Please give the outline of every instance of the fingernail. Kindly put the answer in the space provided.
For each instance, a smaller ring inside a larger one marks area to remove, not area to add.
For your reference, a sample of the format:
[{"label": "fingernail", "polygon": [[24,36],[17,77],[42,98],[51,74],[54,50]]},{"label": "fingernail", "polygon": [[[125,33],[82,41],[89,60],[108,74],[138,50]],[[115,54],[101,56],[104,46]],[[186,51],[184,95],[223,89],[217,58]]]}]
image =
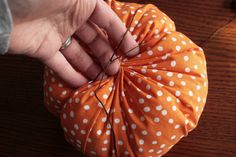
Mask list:
[{"label": "fingernail", "polygon": [[103,79],[107,79],[109,77],[105,74],[103,77]]},{"label": "fingernail", "polygon": [[108,77],[104,72],[102,73],[97,77],[96,81],[98,81],[102,79],[107,79]]},{"label": "fingernail", "polygon": [[120,62],[117,58],[116,60],[117,57],[116,55],[112,58],[115,59],[114,61],[113,59],[113,61],[109,66],[106,72],[108,75],[114,75],[119,71],[120,67]]}]

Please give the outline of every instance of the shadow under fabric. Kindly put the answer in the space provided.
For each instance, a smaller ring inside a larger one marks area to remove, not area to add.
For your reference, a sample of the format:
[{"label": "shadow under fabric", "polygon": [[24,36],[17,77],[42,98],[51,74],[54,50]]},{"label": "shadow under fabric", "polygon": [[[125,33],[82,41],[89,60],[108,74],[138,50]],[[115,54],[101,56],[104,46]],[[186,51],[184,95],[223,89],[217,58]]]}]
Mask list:
[{"label": "shadow under fabric", "polygon": [[[77,89],[71,88],[50,69],[45,66],[44,81],[44,98],[45,104],[49,111],[61,119],[61,124],[64,131],[66,140],[74,146],[74,147],[88,156],[99,156],[104,157],[117,156],[121,157],[126,156],[136,157],[153,156],[161,156],[168,152],[177,142],[195,128],[205,105],[208,91],[208,85],[205,56],[203,50],[181,33],[176,31],[174,23],[167,15],[162,12],[155,6],[150,4],[144,5],[109,0],[107,3],[127,26],[134,37],[140,45],[140,54],[130,58],[123,56],[119,58],[121,62],[121,67],[117,75],[109,77],[100,81],[90,82]],[[99,99],[95,98],[95,91]],[[109,114],[107,116],[104,107]],[[100,83],[101,88],[97,89]]]}]

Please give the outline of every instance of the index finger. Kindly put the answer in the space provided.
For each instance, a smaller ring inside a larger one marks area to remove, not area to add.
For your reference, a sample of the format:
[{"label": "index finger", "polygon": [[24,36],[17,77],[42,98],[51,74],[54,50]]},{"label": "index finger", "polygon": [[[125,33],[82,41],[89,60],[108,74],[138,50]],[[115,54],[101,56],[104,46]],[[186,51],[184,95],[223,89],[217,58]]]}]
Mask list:
[{"label": "index finger", "polygon": [[[121,49],[123,53],[130,51],[131,52],[127,53],[127,56],[132,56],[138,53],[139,53],[139,49],[138,44],[134,39],[130,32],[129,31],[126,33],[127,28],[125,27],[120,19],[106,3],[102,0],[97,0],[97,3],[95,9],[90,18],[90,20],[106,31],[109,37],[110,38],[114,41],[116,45],[118,45],[124,36],[124,38],[120,46]],[[124,35],[125,33],[125,37]]]}]

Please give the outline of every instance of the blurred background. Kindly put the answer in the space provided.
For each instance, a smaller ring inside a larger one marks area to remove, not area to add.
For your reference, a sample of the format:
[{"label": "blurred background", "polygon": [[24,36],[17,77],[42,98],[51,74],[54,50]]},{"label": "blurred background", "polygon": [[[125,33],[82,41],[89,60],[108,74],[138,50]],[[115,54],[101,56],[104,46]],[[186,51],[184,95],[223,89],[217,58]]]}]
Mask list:
[{"label": "blurred background", "polygon": [[[190,133],[188,137],[181,140],[165,157],[236,157],[236,8],[236,3],[231,0],[207,0],[209,1],[198,0],[132,0],[132,2],[145,3],[153,3],[175,21],[177,30],[185,34],[200,46],[202,46],[206,54],[209,80],[209,93],[206,106],[197,128]],[[0,157],[11,157],[15,156],[20,157],[77,157],[83,155],[78,152],[65,141],[59,120],[50,114],[44,106],[43,97],[43,65],[37,60],[23,56],[14,56],[6,55],[0,57]]]}]

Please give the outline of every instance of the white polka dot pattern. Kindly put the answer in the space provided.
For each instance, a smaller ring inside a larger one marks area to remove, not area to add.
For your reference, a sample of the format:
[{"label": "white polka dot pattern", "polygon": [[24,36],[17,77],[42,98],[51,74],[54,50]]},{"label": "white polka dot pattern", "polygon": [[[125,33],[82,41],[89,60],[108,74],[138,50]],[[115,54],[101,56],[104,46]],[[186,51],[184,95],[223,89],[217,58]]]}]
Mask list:
[{"label": "white polka dot pattern", "polygon": [[[111,76],[102,81],[102,88],[98,90],[97,94],[108,112],[110,111],[110,117],[107,117],[102,106],[94,96],[94,91],[97,87],[99,82],[87,84],[77,89],[72,89],[66,84],[50,69],[46,66],[44,76],[44,100],[47,108],[55,115],[61,118],[61,123],[65,134],[66,140],[79,150],[89,156],[100,156],[107,157],[114,153],[111,128],[108,120],[113,121],[113,127],[115,131],[116,145],[119,156],[136,156],[140,157],[147,156],[161,156],[167,152],[175,144],[190,131],[196,127],[206,101],[208,86],[205,57],[202,49],[181,33],[175,31],[175,26],[173,21],[153,5],[149,4],[138,11],[130,28],[130,30],[135,39],[141,44],[140,49],[141,53],[132,58],[124,58],[122,62],[120,71],[115,77]],[[141,4],[117,2],[113,0],[107,2],[127,26],[135,11]]]}]

